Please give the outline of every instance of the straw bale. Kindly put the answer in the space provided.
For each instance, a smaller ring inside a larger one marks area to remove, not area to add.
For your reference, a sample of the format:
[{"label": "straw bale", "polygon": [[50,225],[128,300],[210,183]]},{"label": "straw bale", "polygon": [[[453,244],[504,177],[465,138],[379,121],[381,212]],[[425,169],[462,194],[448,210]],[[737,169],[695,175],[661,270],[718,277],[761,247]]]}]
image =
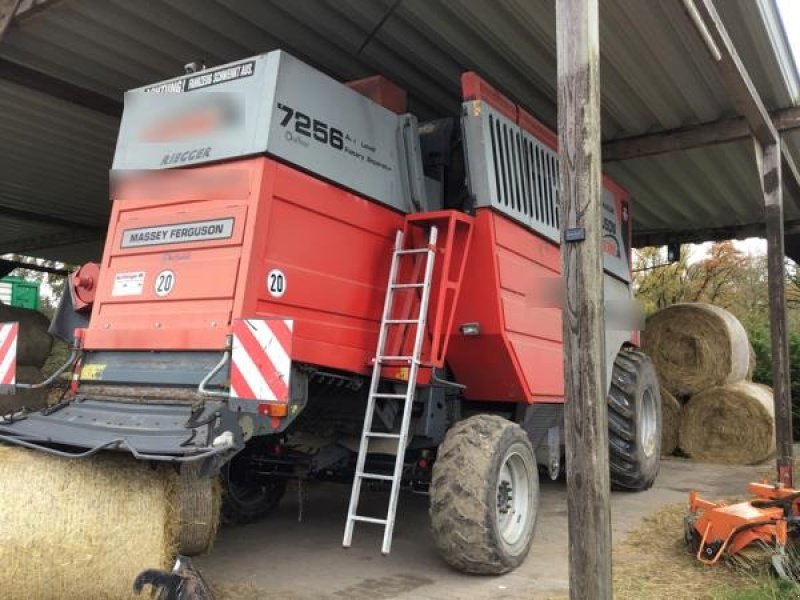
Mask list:
[{"label": "straw bale", "polygon": [[675,304],[660,311],[648,319],[642,337],[643,349],[653,360],[661,382],[674,396],[690,396],[710,387],[743,380],[747,375],[750,365],[750,347],[746,332],[740,322],[726,310],[712,305],[699,303]]},{"label": "straw bale", "polygon": [[49,321],[45,316],[37,311],[4,305],[0,302],[0,323],[7,322],[19,322],[20,328],[17,349],[17,365],[41,367],[50,353],[52,341],[52,336],[48,333]]},{"label": "straw bale", "polygon": [[756,366],[757,366],[757,356],[754,348],[751,342],[749,345],[749,363],[747,372],[745,378],[746,381],[752,381]]},{"label": "straw bale", "polygon": [[662,430],[661,453],[665,456],[673,454],[678,446],[680,420],[682,405],[667,389],[662,386],[660,391],[662,406]]},{"label": "straw bale", "polygon": [[221,510],[221,487],[217,477],[200,477],[200,463],[186,463],[181,468],[175,503],[178,513],[179,526],[178,535],[178,548],[181,555],[193,556],[210,551],[219,526]]},{"label": "straw bale", "polygon": [[132,598],[132,582],[137,574],[147,568],[170,568],[174,558],[175,523],[170,495],[175,482],[174,470],[137,461],[125,455],[108,453],[88,459],[68,460],[18,448],[0,446],[0,503],[4,508],[4,516],[0,523],[0,600],[81,600],[94,599],[115,600]]},{"label": "straw bale", "polygon": [[726,464],[757,464],[766,460],[775,452],[774,417],[772,390],[768,387],[747,382],[740,382],[711,388],[693,397],[683,408],[680,427],[679,444],[682,450],[693,459]]}]

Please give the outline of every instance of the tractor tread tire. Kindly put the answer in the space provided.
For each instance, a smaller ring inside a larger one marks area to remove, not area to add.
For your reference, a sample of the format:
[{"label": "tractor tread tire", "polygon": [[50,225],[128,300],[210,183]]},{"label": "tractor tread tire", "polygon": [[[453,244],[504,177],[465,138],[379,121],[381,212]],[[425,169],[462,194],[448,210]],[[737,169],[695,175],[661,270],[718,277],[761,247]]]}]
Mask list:
[{"label": "tractor tread tire", "polygon": [[223,523],[231,525],[242,525],[254,523],[266,517],[275,510],[286,492],[287,480],[282,478],[272,479],[267,486],[253,486],[257,491],[255,496],[248,501],[243,501],[238,498],[236,491],[223,470],[221,477],[222,489],[222,496],[221,517]]},{"label": "tractor tread tire", "polygon": [[[610,478],[612,487],[618,490],[641,491],[651,488],[659,471],[661,430],[660,394],[657,376],[651,361],[645,354],[637,350],[626,348],[618,353],[614,363],[608,395],[608,422]],[[642,406],[642,398],[648,387],[655,396],[658,408],[656,435],[656,446],[651,456],[647,456],[639,446],[638,416]]]},{"label": "tractor tread tire", "polygon": [[[500,416],[480,414],[461,421],[451,427],[439,448],[430,489],[430,514],[433,537],[444,560],[459,571],[477,574],[500,574],[512,570],[524,560],[532,541],[538,505],[538,476],[535,459],[527,434],[520,426]],[[533,486],[532,523],[520,551],[511,554],[502,546],[495,526],[496,497],[496,481],[505,452],[518,443],[528,449],[533,465],[533,474],[530,485]]]}]

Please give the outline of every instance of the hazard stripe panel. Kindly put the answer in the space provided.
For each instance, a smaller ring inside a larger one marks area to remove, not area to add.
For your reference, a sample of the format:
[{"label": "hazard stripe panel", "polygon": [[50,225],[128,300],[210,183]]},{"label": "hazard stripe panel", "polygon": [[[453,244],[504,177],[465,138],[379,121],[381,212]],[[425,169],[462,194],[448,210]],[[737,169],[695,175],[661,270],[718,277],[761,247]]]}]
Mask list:
[{"label": "hazard stripe panel", "polygon": [[234,398],[276,402],[288,402],[291,367],[291,353],[293,320],[289,319],[273,318],[275,319],[235,319],[231,330],[233,336],[230,381],[230,395]]},{"label": "hazard stripe panel", "polygon": [[0,385],[15,385],[17,344],[18,340],[18,323],[4,323],[0,324]]}]

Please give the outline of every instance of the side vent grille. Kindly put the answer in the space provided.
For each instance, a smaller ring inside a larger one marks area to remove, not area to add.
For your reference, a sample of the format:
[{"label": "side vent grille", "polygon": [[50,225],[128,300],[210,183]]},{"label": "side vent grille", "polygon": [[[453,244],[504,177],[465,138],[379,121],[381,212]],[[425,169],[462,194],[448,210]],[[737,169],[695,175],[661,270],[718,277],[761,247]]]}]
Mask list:
[{"label": "side vent grille", "polygon": [[[559,179],[558,154],[532,135],[521,129],[517,124],[483,104],[480,118],[482,133],[479,137],[490,142],[484,145],[485,158],[482,162],[483,172],[472,170],[470,174],[471,184],[479,206],[490,205],[556,242],[559,238]],[[468,143],[471,133],[477,134],[477,130],[469,122],[466,127]]]},{"label": "side vent grille", "polygon": [[[485,102],[474,100],[462,103],[462,124],[469,190],[477,208],[489,207],[560,246],[560,202],[559,159],[558,154],[532,134]],[[603,186],[604,265],[607,272],[626,282],[630,282],[629,243],[624,233],[629,224],[626,213],[619,214],[615,192]]]}]

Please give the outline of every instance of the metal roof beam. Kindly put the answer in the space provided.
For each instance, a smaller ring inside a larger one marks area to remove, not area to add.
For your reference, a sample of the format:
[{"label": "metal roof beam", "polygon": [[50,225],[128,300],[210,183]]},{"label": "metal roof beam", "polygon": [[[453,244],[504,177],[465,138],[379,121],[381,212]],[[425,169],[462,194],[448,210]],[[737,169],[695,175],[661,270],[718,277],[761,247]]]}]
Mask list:
[{"label": "metal roof beam", "polygon": [[[602,151],[604,162],[613,162],[724,143],[750,138],[752,134],[749,124],[743,116],[732,119],[728,119],[613,140],[604,143]],[[800,106],[770,112],[769,115],[775,128],[779,132],[800,129]]]},{"label": "metal roof beam", "polygon": [[800,178],[789,153],[781,141],[778,131],[723,24],[712,0],[682,0],[687,17],[705,45],[723,83],[737,110],[744,118],[757,142],[764,146],[778,145],[782,165],[789,165],[787,172],[793,199],[800,198],[796,191],[800,189]]},{"label": "metal roof beam", "polygon": [[67,0],[19,0],[15,20],[18,22],[27,19],[56,4]]},{"label": "metal roof beam", "polygon": [[744,116],[757,140],[764,145],[778,143],[778,135],[764,104],[718,14],[712,0],[682,0],[686,14],[708,49],[710,56],[717,68],[720,77],[738,112]]},{"label": "metal roof beam", "polygon": [[60,0],[0,0],[0,42],[13,20],[17,23],[21,20],[25,20],[34,15],[49,7]]},{"label": "metal roof beam", "polygon": [[20,7],[21,0],[0,0],[0,41],[1,41],[11,22]]},{"label": "metal roof beam", "polygon": [[25,254],[46,249],[72,245],[87,242],[102,241],[103,235],[96,232],[78,231],[70,231],[61,233],[43,235],[7,241],[0,244],[0,254],[12,253],[17,254]]},{"label": "metal roof beam", "polygon": [[74,230],[78,229],[84,231],[93,232],[96,234],[105,232],[105,227],[95,226],[65,218],[53,216],[25,210],[7,207],[0,205],[0,210],[5,217],[36,222],[49,225],[53,225],[68,228]]},{"label": "metal roof beam", "polygon": [[28,88],[76,105],[117,118],[121,116],[123,108],[123,104],[109,97],[35,70],[0,57],[0,79]]}]

